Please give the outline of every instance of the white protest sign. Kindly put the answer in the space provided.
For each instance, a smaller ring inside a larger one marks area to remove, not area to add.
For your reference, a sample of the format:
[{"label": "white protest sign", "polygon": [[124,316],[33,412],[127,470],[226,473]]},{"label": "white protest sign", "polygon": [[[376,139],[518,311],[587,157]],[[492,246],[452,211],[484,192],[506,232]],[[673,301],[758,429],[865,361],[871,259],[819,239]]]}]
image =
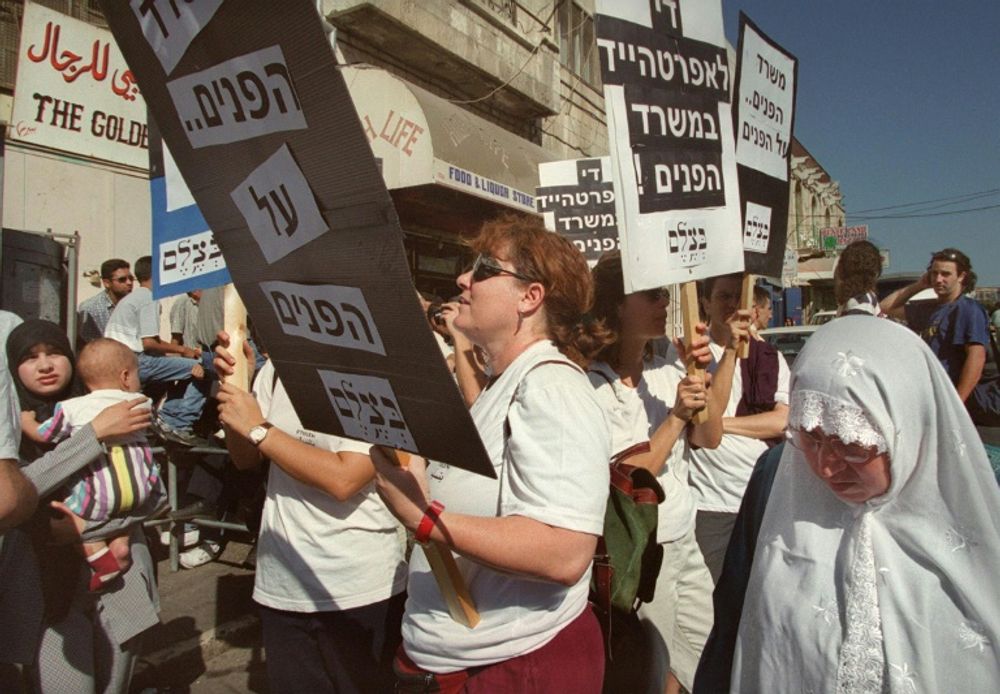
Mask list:
[{"label": "white protest sign", "polygon": [[722,29],[721,4],[714,0],[696,3],[597,0],[597,47],[600,53],[616,201],[626,292],[630,292],[744,270],[730,92],[732,77]]}]

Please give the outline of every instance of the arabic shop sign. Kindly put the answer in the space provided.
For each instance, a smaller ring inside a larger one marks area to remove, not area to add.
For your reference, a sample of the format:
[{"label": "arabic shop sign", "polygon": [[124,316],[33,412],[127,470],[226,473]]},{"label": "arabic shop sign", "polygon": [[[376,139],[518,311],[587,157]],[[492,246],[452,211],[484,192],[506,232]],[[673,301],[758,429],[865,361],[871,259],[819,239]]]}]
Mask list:
[{"label": "arabic shop sign", "polygon": [[8,136],[11,139],[148,170],[146,107],[134,78],[109,31],[85,23],[31,2],[25,2],[13,110]]}]

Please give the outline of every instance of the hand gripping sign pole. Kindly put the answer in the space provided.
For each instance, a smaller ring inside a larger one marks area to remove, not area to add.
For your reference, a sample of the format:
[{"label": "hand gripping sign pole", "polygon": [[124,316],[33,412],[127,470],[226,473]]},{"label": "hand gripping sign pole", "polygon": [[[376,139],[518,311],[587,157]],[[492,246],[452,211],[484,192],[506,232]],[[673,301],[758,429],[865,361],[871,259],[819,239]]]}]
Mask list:
[{"label": "hand gripping sign pole", "polygon": [[[686,361],[687,374],[691,376],[700,375],[703,379],[705,375],[705,369],[699,366],[690,354],[693,341],[696,336],[696,326],[699,319],[697,289],[696,282],[681,283],[681,304],[683,328],[688,355]],[[694,424],[701,424],[707,421],[708,417],[708,404],[696,413],[692,419]]]},{"label": "hand gripping sign pole", "polygon": [[[428,541],[421,546],[453,620],[471,629],[479,623],[480,617],[467,586],[450,549],[446,546],[433,541]],[[379,445],[380,450],[395,464],[405,469],[410,461],[408,453]]]}]

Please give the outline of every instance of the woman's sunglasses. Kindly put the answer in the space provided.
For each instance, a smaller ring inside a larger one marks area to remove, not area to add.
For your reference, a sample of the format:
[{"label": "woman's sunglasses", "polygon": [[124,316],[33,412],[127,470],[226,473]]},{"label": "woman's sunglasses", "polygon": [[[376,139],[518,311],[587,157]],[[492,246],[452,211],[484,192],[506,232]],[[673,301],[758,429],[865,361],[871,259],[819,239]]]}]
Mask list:
[{"label": "woman's sunglasses", "polygon": [[508,270],[499,265],[498,261],[491,256],[481,253],[477,257],[472,267],[471,273],[473,282],[479,282],[503,274],[509,275],[527,282],[537,282],[538,280],[523,274],[514,271]]}]

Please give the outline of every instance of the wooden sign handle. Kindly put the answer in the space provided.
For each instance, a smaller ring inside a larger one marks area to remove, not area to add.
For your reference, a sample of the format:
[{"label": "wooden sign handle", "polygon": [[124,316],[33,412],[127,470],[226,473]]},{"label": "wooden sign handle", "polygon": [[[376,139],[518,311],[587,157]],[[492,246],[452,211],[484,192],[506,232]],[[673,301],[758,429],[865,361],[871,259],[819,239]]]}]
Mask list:
[{"label": "wooden sign handle", "polygon": [[231,384],[244,391],[249,391],[250,385],[250,366],[244,352],[244,345],[248,340],[247,317],[247,311],[233,284],[224,285],[224,329],[230,337],[230,343],[229,350],[236,361],[233,375],[226,378],[226,382]]},{"label": "wooden sign handle", "polygon": [[[421,545],[451,616],[453,620],[471,629],[479,623],[480,617],[470,593],[453,555],[448,547],[433,541]],[[381,446],[381,450],[397,465],[405,468],[409,460],[409,453]]]},{"label": "wooden sign handle", "polygon": [[[740,309],[752,311],[754,303],[753,291],[755,282],[755,276],[747,272],[743,278]],[[737,356],[743,359],[749,358],[749,339],[754,339],[748,335],[748,339],[741,344],[739,352]]]},{"label": "wooden sign handle", "polygon": [[[683,329],[687,348],[689,352],[692,342],[697,335],[695,327],[699,320],[697,289],[696,283],[692,281],[681,284],[681,305]],[[705,375],[705,369],[700,367],[689,355],[686,366],[688,375]],[[708,411],[706,406],[696,413],[691,421],[696,424],[702,424],[708,420]]]}]

